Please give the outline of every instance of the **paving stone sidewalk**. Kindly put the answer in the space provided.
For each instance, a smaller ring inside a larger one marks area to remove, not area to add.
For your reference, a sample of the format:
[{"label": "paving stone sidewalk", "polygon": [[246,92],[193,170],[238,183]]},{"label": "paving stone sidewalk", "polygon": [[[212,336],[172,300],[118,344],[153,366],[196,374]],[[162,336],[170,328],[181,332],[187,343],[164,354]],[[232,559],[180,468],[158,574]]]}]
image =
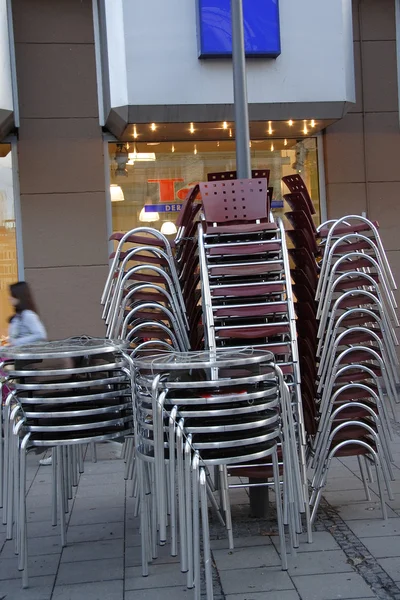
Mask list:
[{"label": "paving stone sidewalk", "polygon": [[[248,497],[245,489],[232,490],[232,498],[236,549],[232,553],[227,550],[227,543],[223,530],[211,519],[211,533],[214,563],[215,600],[318,600],[382,598],[400,600],[400,436],[396,436],[393,447],[397,480],[393,483],[394,501],[387,501],[389,521],[382,521],[376,485],[371,483],[371,502],[366,502],[355,459],[336,460],[332,468],[315,530],[313,544],[307,544],[304,539],[296,556],[290,557],[288,572],[281,572],[273,521],[250,519],[248,515]],[[178,559],[170,557],[168,547],[160,548],[160,556],[150,567],[149,578],[141,577],[139,524],[133,515],[133,501],[127,492],[123,477],[124,463],[118,458],[116,449],[107,443],[98,446],[98,463],[87,460],[70,510],[67,548],[61,548],[58,528],[51,525],[50,514],[51,467],[38,467],[38,456],[29,456],[28,467],[29,488],[28,499],[30,588],[23,591],[12,541],[5,541],[5,527],[0,524],[0,600],[175,600],[192,598],[192,592],[185,587],[185,575],[180,573]]]}]

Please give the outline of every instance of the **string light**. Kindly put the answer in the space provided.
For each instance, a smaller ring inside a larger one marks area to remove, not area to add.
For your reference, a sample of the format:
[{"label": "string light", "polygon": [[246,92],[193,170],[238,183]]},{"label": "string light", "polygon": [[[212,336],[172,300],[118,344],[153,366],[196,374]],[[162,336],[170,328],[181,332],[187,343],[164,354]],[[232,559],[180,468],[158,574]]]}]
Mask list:
[{"label": "string light", "polygon": [[288,141],[286,138],[284,141],[284,146],[287,146],[288,145]]},{"label": "string light", "polygon": [[190,124],[190,128],[189,130],[192,135],[195,131],[194,124],[192,121]]},{"label": "string light", "polygon": [[307,135],[308,134],[308,130],[307,123],[304,119],[304,126],[303,131],[304,135]]},{"label": "string light", "polygon": [[197,155],[197,146],[195,143],[194,148],[194,155]]},{"label": "string light", "polygon": [[231,139],[233,134],[232,133],[232,129],[229,129],[229,136]]},{"label": "string light", "polygon": [[271,152],[275,151],[274,150],[274,146],[272,142],[271,144]]},{"label": "string light", "polygon": [[152,123],[150,127],[152,131],[156,131],[156,129],[157,127],[155,123]]},{"label": "string light", "polygon": [[220,147],[220,143],[221,142],[217,141],[217,147]]},{"label": "string light", "polygon": [[269,135],[272,135],[273,131],[272,128],[272,124],[270,120],[268,123],[268,131]]},{"label": "string light", "polygon": [[311,122],[311,126],[313,129],[316,125],[316,123],[314,119],[312,119]]},{"label": "string light", "polygon": [[175,152],[175,148],[174,144],[172,144],[171,151],[173,154]]},{"label": "string light", "polygon": [[291,118],[288,122],[288,124],[290,127],[293,126],[293,121]]},{"label": "string light", "polygon": [[223,129],[226,130],[228,129],[228,124],[225,120],[223,123]]},{"label": "string light", "polygon": [[134,125],[133,134],[133,138],[136,139],[138,138],[138,134],[137,132],[136,125]]}]

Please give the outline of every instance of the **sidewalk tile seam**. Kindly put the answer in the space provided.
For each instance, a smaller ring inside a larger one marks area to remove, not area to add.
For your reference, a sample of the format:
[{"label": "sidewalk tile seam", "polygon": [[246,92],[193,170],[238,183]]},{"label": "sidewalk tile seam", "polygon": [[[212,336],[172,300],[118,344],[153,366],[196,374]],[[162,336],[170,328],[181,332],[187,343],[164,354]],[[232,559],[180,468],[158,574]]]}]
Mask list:
[{"label": "sidewalk tile seam", "polygon": [[377,598],[384,600],[391,600],[396,594],[400,594],[400,588],[396,583],[384,570],[356,535],[351,530],[334,507],[332,507],[323,497],[320,508],[319,520],[323,522],[327,529],[332,535],[349,559],[350,564],[352,564],[354,571],[360,575],[368,586],[375,592]]}]

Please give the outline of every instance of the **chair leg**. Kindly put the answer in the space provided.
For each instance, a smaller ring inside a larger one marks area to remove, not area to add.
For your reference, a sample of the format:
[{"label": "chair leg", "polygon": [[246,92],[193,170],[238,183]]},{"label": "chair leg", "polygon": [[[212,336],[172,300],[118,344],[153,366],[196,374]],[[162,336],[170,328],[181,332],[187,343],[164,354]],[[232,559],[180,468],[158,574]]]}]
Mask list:
[{"label": "chair leg", "polygon": [[61,461],[63,471],[62,474],[62,487],[64,494],[64,507],[65,513],[69,513],[68,490],[68,477],[67,450],[66,446],[61,447],[62,457],[62,463]]},{"label": "chair leg", "polygon": [[95,442],[91,442],[92,461],[93,463],[97,463],[97,451],[96,444]]},{"label": "chair leg", "polygon": [[224,519],[221,513],[222,509],[218,504],[216,500],[214,495],[213,490],[210,484],[210,479],[206,477],[206,481],[208,498],[215,513],[220,523],[223,527],[227,527]]},{"label": "chair leg", "polygon": [[374,483],[373,473],[371,467],[370,463],[364,457],[364,461],[369,482],[372,484]]},{"label": "chair leg", "polygon": [[207,600],[213,600],[212,564],[210,544],[208,513],[207,491],[206,484],[206,477],[204,469],[200,469],[200,490],[201,506],[202,522],[203,544],[203,550],[205,570],[206,586],[206,596]]},{"label": "chair leg", "polygon": [[64,455],[62,447],[56,446],[57,468],[57,487],[59,502],[60,525],[61,531],[61,543],[62,547],[66,547],[66,516],[65,518],[66,510],[66,500],[64,476]]},{"label": "chair leg", "polygon": [[11,540],[13,536],[13,521],[14,517],[13,504],[13,500],[14,462],[15,441],[13,436],[10,436],[9,443],[9,458],[8,456],[9,463],[7,473],[7,516],[6,539]]},{"label": "chair leg", "polygon": [[180,547],[180,552],[181,572],[187,572],[188,568],[187,559],[187,545],[186,522],[186,509],[185,504],[184,481],[183,447],[182,432],[182,428],[181,424],[178,424],[177,431],[177,470],[178,492],[178,505],[179,525]]},{"label": "chair leg", "polygon": [[57,526],[57,455],[56,450],[54,447],[52,450],[52,526]]},{"label": "chair leg", "polygon": [[15,441],[16,446],[14,452],[14,499],[13,501],[14,505],[15,519],[15,553],[18,555],[20,551],[20,537],[19,533],[20,523],[18,507],[19,507],[20,487],[20,457],[20,441],[18,436],[16,436]]},{"label": "chair leg", "polygon": [[223,466],[221,473],[221,483],[222,493],[224,497],[225,511],[225,515],[226,527],[228,536],[229,550],[234,550],[233,528],[232,524],[231,507],[229,495],[229,488],[227,471],[227,467]]},{"label": "chair leg", "polygon": [[148,559],[147,561],[148,553],[148,525],[147,508],[146,493],[144,473],[144,465],[142,459],[138,457],[137,464],[138,484],[139,494],[140,516],[141,546],[142,568],[142,576],[144,577],[148,576]]},{"label": "chair leg", "polygon": [[381,465],[378,457],[377,455],[373,458],[375,458],[375,462],[376,470],[378,485],[380,500],[383,519],[386,521],[388,518],[386,506],[383,494],[383,488],[384,490],[383,481],[384,477],[383,476],[382,466]]},{"label": "chair leg", "polygon": [[187,546],[188,565],[187,578],[187,585],[188,589],[192,589],[194,584],[193,547],[193,534],[192,511],[191,467],[191,437],[190,435],[185,445],[185,462],[184,466],[185,472],[185,491],[186,513],[186,524]]},{"label": "chair leg", "polygon": [[6,526],[7,520],[7,507],[8,495],[7,493],[8,481],[9,455],[9,414],[10,410],[8,405],[4,409],[3,429],[4,429],[4,459],[3,466],[4,464],[3,475],[3,494],[2,503],[3,511],[2,518],[2,524]]},{"label": "chair leg", "polygon": [[71,448],[72,452],[72,486],[77,488],[78,484],[78,459],[77,455],[78,447],[74,444]]},{"label": "chair leg", "polygon": [[286,546],[285,533],[283,521],[282,499],[281,492],[281,487],[279,473],[279,467],[277,454],[277,450],[275,449],[272,455],[273,468],[274,482],[276,501],[277,518],[279,535],[280,541],[280,550],[281,556],[282,570],[288,570],[287,561]]},{"label": "chair leg", "polygon": [[158,547],[157,543],[158,525],[158,513],[157,509],[156,486],[156,481],[155,464],[150,464],[148,465],[150,476],[150,483],[149,490],[150,488],[151,510],[151,553],[152,559],[156,559],[158,556]]},{"label": "chair leg", "polygon": [[200,483],[199,478],[199,455],[196,453],[192,463],[192,477],[193,499],[193,536],[194,558],[194,600],[200,600],[201,596],[200,560],[200,514],[199,491],[199,487]]},{"label": "chair leg", "polygon": [[73,497],[73,468],[72,451],[72,447],[66,447],[67,465],[67,484],[68,500],[71,500]]},{"label": "chair leg", "polygon": [[170,420],[169,431],[169,462],[168,466],[169,470],[169,477],[170,483],[169,488],[170,500],[169,498],[170,514],[170,525],[171,533],[170,531],[171,543],[171,556],[177,556],[178,551],[177,548],[177,526],[176,488],[175,459],[175,422]]},{"label": "chair leg", "polygon": [[125,468],[124,477],[126,480],[130,479],[131,467],[132,469],[133,464],[134,446],[134,442],[133,438],[128,438],[123,447],[124,449]]},{"label": "chair leg", "polygon": [[369,490],[368,483],[368,475],[366,467],[366,462],[362,460],[362,457],[358,456],[358,461],[361,475],[365,492],[366,498],[367,501],[371,501],[370,488]]},{"label": "chair leg", "polygon": [[18,563],[18,569],[23,571],[22,580],[24,589],[28,587],[28,569],[27,558],[28,554],[27,549],[27,535],[26,502],[26,449],[29,438],[29,433],[23,440],[21,444],[20,455],[20,478],[19,513],[19,519],[20,551]]},{"label": "chair leg", "polygon": [[79,474],[85,473],[84,472],[84,464],[83,453],[83,449],[82,445],[78,445],[77,451],[78,455],[78,468]]}]

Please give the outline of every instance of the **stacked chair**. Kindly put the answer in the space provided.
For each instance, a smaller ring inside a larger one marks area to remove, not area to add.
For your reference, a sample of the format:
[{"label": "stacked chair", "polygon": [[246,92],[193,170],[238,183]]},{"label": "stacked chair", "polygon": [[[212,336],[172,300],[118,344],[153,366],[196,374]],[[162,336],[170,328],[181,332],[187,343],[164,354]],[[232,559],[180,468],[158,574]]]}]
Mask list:
[{"label": "stacked chair", "polygon": [[[297,507],[301,513],[305,513],[308,536],[311,541],[306,468],[306,444],[304,422],[300,391],[300,378],[295,316],[288,256],[284,227],[282,221],[272,222],[267,192],[268,180],[264,177],[258,179],[244,180],[215,180],[199,184],[203,209],[203,218],[198,227],[198,245],[199,249],[205,345],[207,349],[252,347],[273,352],[276,363],[282,370],[291,393],[293,416],[296,428],[301,479],[297,488],[298,498]],[[256,467],[252,470],[238,470],[239,474],[253,479],[265,480],[265,471]]]},{"label": "stacked chair", "polygon": [[[308,536],[311,541],[308,489],[306,474],[306,452],[304,426],[300,397],[297,342],[289,266],[283,223],[274,223],[270,210],[267,172],[260,172],[255,180],[235,180],[236,174],[212,174],[208,183],[199,184],[190,191],[179,216],[178,233],[173,246],[174,261],[177,277],[172,276],[171,263],[164,256],[160,271],[166,271],[173,283],[178,279],[188,325],[189,347],[194,350],[206,350],[212,353],[240,352],[252,345],[254,352],[273,352],[281,376],[280,389],[283,396],[287,393],[288,410],[283,435],[290,442],[285,451],[281,436],[276,441],[278,468],[276,472],[272,454],[256,456],[243,454],[236,460],[209,462],[210,466],[219,465],[222,489],[229,487],[228,472],[258,480],[262,486],[282,486],[285,491],[284,521],[288,526],[291,547],[298,547],[298,534],[302,532],[302,515],[305,514]],[[190,398],[185,397],[163,424],[165,429],[155,434],[154,412],[159,404],[164,407],[163,397],[155,405],[144,384],[138,389],[139,378],[135,379],[136,423],[135,446],[129,451],[127,473],[133,480],[132,492],[137,499],[136,510],[145,511],[143,518],[148,525],[143,543],[143,562],[145,575],[149,558],[157,553],[157,534],[159,543],[163,543],[166,535],[165,499],[160,487],[165,490],[168,483],[160,483],[160,472],[180,455],[172,455],[166,432],[172,425],[179,439],[181,418],[189,420],[186,434],[194,439],[208,427],[208,417],[229,415],[216,385],[211,390],[214,402],[219,404],[217,413],[208,415],[195,383],[193,372],[190,384],[196,391],[193,410],[186,403]],[[129,273],[128,266],[130,249],[137,231],[118,235],[119,243],[102,300],[105,308],[103,314],[109,327],[108,334],[132,342],[127,329],[121,329],[122,315],[133,308],[129,303],[135,267]],[[227,523],[229,546],[233,548],[228,496],[221,493],[219,515]],[[131,345],[130,351],[133,362],[142,360],[144,345]],[[191,427],[191,410],[206,417],[203,429],[196,423]],[[240,438],[246,441],[246,430],[252,435],[253,426],[241,430],[236,423],[236,447]],[[147,357],[153,350],[162,350],[161,341],[156,348],[154,340],[145,339]],[[174,344],[171,336],[162,342],[170,344],[172,350],[182,352],[182,346]],[[235,367],[235,376],[243,379],[247,374],[247,369]],[[223,448],[224,433],[219,428],[214,434]],[[240,406],[240,397],[233,407],[246,416],[246,406]],[[220,201],[224,214],[217,215],[212,211]],[[225,401],[233,402],[238,389],[233,389]],[[157,443],[150,441],[147,450],[143,451],[144,439],[152,440],[155,435]],[[156,446],[163,448],[162,459],[157,460]],[[171,312],[176,319],[177,307],[170,304]],[[202,447],[194,445],[194,451],[201,452]],[[183,388],[187,394],[188,383],[186,379]],[[158,245],[162,238],[155,232]],[[187,547],[182,539],[181,552]],[[234,375],[231,368],[227,382]],[[136,240],[135,248],[144,242]],[[156,386],[159,394],[166,391]],[[181,409],[184,417],[176,417]],[[169,510],[173,510],[171,497]]]},{"label": "stacked chair", "polygon": [[3,513],[7,528],[7,539],[15,538],[15,548],[19,558],[19,569],[23,571],[23,587],[28,586],[28,553],[26,515],[26,455],[29,450],[51,448],[53,455],[53,478],[52,515],[53,525],[57,525],[57,513],[60,521],[62,546],[66,544],[66,514],[68,510],[68,501],[72,496],[72,488],[78,484],[78,473],[83,471],[82,444],[112,440],[133,433],[133,410],[130,365],[121,345],[91,338],[78,338],[59,342],[54,342],[4,349],[4,354],[15,362],[8,372],[9,379],[7,384],[10,391],[3,412],[3,422],[5,438],[3,474]]},{"label": "stacked chair", "polygon": [[[179,542],[181,570],[187,573],[187,586],[194,589],[196,599],[200,598],[200,528],[199,507],[201,503],[202,534],[207,594],[209,600],[213,597],[207,502],[211,502],[219,519],[226,525],[230,542],[233,547],[232,526],[228,493],[227,466],[241,464],[245,466],[256,461],[267,469],[271,464],[276,500],[282,567],[287,568],[283,513],[288,515],[290,539],[295,539],[297,525],[294,490],[299,478],[296,439],[289,392],[281,371],[274,363],[272,354],[264,351],[218,349],[207,352],[173,353],[151,357],[135,357],[135,398],[137,419],[135,445],[141,523],[143,576],[148,574],[148,560],[157,556],[157,545],[165,543],[170,531],[172,555],[177,555]],[[219,475],[220,506],[216,501],[212,479],[209,472],[209,467],[216,467]]]},{"label": "stacked chair", "polygon": [[129,351],[134,354],[139,350],[161,349],[189,350],[188,319],[175,259],[170,241],[159,232],[151,228],[141,227],[124,234],[113,234],[112,239],[120,240],[112,257],[112,263],[101,301],[103,305],[103,318],[107,326],[107,337],[114,339],[122,339],[129,342]]},{"label": "stacked chair", "polygon": [[[282,563],[285,569],[284,525],[288,525],[290,547],[297,548],[304,517],[309,540],[333,456],[358,456],[367,497],[372,463],[376,468],[383,513],[385,517],[384,488],[391,498],[390,481],[393,477],[390,422],[397,402],[398,370],[394,281],[375,223],[354,215],[316,227],[314,205],[300,175],[282,178],[290,191],[284,197],[291,210],[286,213],[287,232],[281,220],[273,221],[268,183],[268,171],[253,172],[252,180],[236,180],[236,172],[214,173],[190,190],[179,217],[177,237],[172,244],[158,232],[145,227],[114,236],[118,243],[102,300],[108,335],[127,341],[134,370],[135,435],[127,452],[127,469],[141,522],[143,576],[148,574],[148,563],[170,534],[172,554],[180,553],[181,569],[188,574],[187,584],[199,595],[199,547],[200,525],[198,507],[200,498],[208,599],[212,597],[211,572],[208,538],[207,499],[227,529],[230,549],[234,544],[229,502],[229,474],[251,478],[251,485],[271,486],[276,490]],[[307,465],[313,468],[311,501],[308,492]],[[213,485],[218,479],[219,502]],[[245,397],[256,400],[251,409]],[[217,467],[212,478],[209,467]]]},{"label": "stacked chair", "polygon": [[398,322],[393,291],[396,287],[376,225],[364,217],[353,215],[323,224],[317,229],[313,222],[313,204],[299,175],[283,179],[291,191],[284,197],[292,210],[286,216],[292,228],[287,233],[293,247],[289,250],[292,261],[292,275],[296,299],[297,327],[301,350],[302,394],[310,451],[310,463],[314,469],[311,501],[313,522],[315,518],[333,457],[357,456],[367,498],[371,499],[367,481],[372,481],[371,463],[376,467],[383,517],[386,518],[384,488],[392,499],[390,481],[393,477],[392,458],[390,449],[391,429],[390,418],[395,416],[395,406],[398,401],[399,364],[396,352],[397,339],[395,331]]}]

